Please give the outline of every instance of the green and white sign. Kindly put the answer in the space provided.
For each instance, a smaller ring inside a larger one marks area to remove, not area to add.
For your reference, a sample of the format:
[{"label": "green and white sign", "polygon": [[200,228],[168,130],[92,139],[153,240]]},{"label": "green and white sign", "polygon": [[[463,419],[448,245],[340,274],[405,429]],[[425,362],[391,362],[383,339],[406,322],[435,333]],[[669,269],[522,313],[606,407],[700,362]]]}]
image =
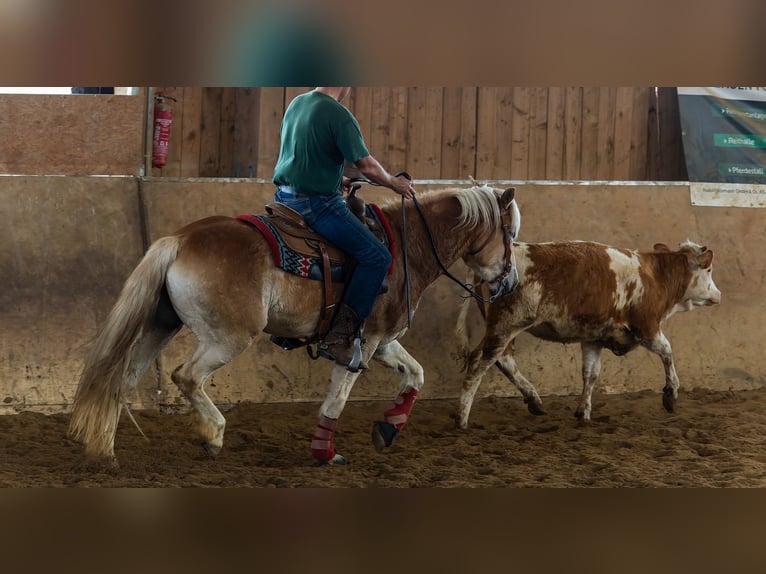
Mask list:
[{"label": "green and white sign", "polygon": [[680,115],[684,150],[691,191],[691,204],[748,207],[766,207],[766,87],[679,87],[678,91]]}]

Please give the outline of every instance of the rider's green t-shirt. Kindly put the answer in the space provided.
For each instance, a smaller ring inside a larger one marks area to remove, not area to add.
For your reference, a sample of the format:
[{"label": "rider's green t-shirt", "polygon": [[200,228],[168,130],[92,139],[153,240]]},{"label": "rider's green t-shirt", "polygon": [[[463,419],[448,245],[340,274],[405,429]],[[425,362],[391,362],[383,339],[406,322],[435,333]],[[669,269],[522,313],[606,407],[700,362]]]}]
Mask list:
[{"label": "rider's green t-shirt", "polygon": [[353,163],[369,155],[358,122],[347,108],[328,95],[316,91],[312,91],[295,97],[284,114],[281,129],[281,145],[279,158],[276,164],[273,182],[278,185],[289,185],[305,195],[324,194],[328,195],[341,193],[341,181],[343,173],[344,160]]}]

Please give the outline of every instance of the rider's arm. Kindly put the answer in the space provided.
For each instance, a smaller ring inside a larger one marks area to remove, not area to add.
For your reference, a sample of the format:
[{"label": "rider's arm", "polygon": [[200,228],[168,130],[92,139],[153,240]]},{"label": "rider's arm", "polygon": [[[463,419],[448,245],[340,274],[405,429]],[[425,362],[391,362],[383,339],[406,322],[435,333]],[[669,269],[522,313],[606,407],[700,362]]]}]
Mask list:
[{"label": "rider's arm", "polygon": [[364,176],[374,183],[387,187],[406,198],[412,198],[414,194],[414,189],[412,181],[403,176],[396,177],[390,174],[371,154],[354,163]]}]

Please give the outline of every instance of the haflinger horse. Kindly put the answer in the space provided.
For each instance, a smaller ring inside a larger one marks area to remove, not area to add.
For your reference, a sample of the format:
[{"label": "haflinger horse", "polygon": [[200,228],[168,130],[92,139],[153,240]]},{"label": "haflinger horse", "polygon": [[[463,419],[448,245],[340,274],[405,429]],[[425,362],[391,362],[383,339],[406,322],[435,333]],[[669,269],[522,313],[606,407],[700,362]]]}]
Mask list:
[{"label": "haflinger horse", "polygon": [[[127,391],[133,389],[154,359],[184,325],[194,333],[199,345],[191,357],[173,370],[171,377],[190,404],[193,424],[210,456],[216,457],[223,445],[225,418],[204,391],[205,379],[246,350],[261,331],[283,339],[307,339],[315,335],[323,300],[323,282],[299,277],[277,267],[266,239],[259,231],[238,218],[215,216],[196,221],[153,243],[128,279],[86,358],[74,400],[69,429],[70,437],[83,443],[86,456],[116,464],[114,449],[115,435]],[[414,402],[424,383],[424,370],[397,340],[408,328],[411,316],[426,288],[444,274],[453,278],[446,269],[460,259],[488,284],[493,298],[509,292],[515,284],[515,271],[512,267],[512,243],[521,221],[513,187],[504,191],[476,184],[468,188],[457,187],[421,193],[414,201],[384,203],[378,208],[388,220],[393,238],[394,260],[388,279],[388,291],[380,294],[364,326],[363,361],[373,360],[402,374],[398,394],[383,420],[373,424],[373,444],[379,452],[388,447],[407,421]],[[358,375],[337,364],[332,370],[329,390],[319,410],[319,420],[310,449],[318,463],[346,464],[346,458],[334,450],[334,437],[338,421]],[[334,284],[335,296],[339,297],[343,285]],[[406,259],[417,264],[405,265]]]}]

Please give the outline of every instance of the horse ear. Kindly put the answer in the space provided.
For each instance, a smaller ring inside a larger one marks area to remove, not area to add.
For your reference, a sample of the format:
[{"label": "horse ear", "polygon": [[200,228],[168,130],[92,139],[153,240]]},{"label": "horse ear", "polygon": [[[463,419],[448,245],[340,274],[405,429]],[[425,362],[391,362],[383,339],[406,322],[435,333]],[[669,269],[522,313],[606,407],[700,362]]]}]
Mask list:
[{"label": "horse ear", "polygon": [[666,244],[662,243],[658,243],[653,246],[654,250],[654,251],[663,252],[670,252],[671,250]]},{"label": "horse ear", "polygon": [[508,210],[510,206],[514,199],[515,193],[515,187],[510,187],[504,191],[501,197],[501,206],[504,210]]}]

